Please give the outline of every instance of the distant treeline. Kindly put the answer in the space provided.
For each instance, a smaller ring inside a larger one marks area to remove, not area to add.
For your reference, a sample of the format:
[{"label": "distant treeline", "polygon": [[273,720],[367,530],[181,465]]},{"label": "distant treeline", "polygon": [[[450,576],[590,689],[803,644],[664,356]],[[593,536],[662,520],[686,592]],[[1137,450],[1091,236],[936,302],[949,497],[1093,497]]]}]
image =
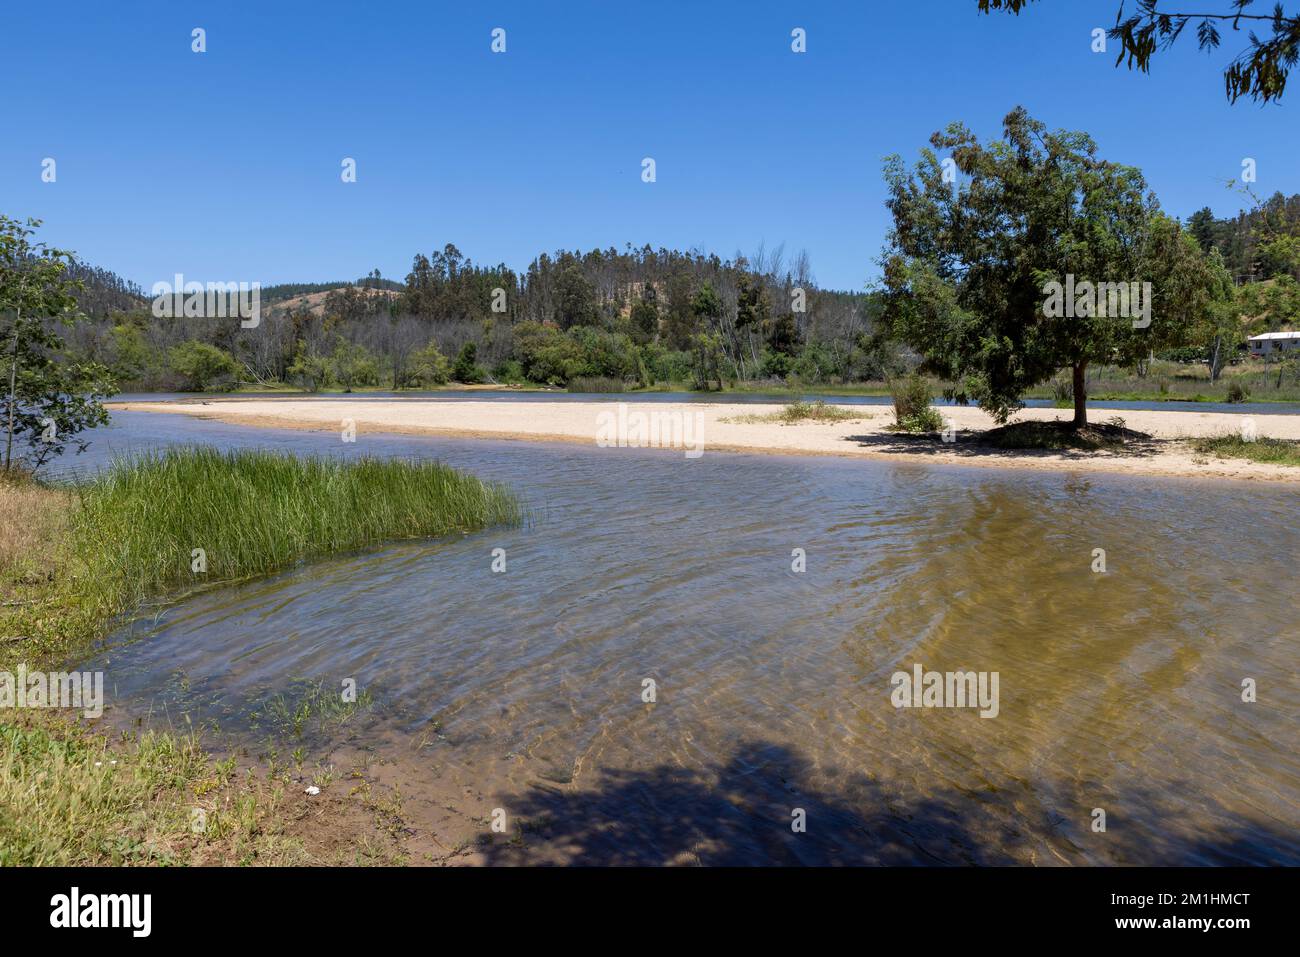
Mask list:
[{"label": "distant treeline", "polygon": [[[290,383],[310,388],[419,387],[451,382],[530,382],[563,386],[577,379],[608,379],[641,386],[669,383],[716,389],[729,383],[768,380],[826,385],[889,378],[916,364],[917,356],[877,333],[881,295],[818,288],[806,253],[788,257],[781,246],[725,260],[715,255],[644,246],[541,254],[521,273],[505,265],[479,265],[449,244],[434,253],[416,255],[403,283],[384,278],[375,270],[356,282],[279,284],[262,289],[262,315],[258,328],[242,329],[237,319],[155,319],[143,290],[105,270],[78,264],[77,274],[86,284],[81,303],[93,321],[78,325],[69,338],[73,348],[106,364],[124,389],[223,389],[243,382]],[[1193,215],[1184,227],[1204,248],[1217,250],[1238,284],[1242,334],[1293,326],[1300,314],[1300,196],[1276,196],[1231,219],[1216,219],[1206,208]],[[1209,344],[1179,350],[1183,358],[1203,353]]]},{"label": "distant treeline", "polygon": [[873,296],[818,289],[806,254],[788,258],[781,247],[726,261],[715,255],[647,247],[541,254],[520,274],[504,265],[479,266],[450,244],[430,255],[416,254],[404,284],[381,278],[377,270],[355,283],[283,284],[263,289],[261,323],[248,330],[232,319],[154,318],[139,290],[102,271],[86,274],[85,307],[94,320],[76,328],[73,345],[106,363],[125,389],[226,388],[239,381],[296,383],[310,388],[384,385],[393,388],[427,386],[449,381],[527,381],[562,386],[576,378],[609,378],[646,386],[667,381],[715,389],[730,381],[796,377],[809,382],[882,378],[903,367],[904,358],[872,340]]},{"label": "distant treeline", "polygon": [[1217,249],[1237,284],[1266,280],[1283,274],[1300,281],[1300,194],[1287,197],[1278,192],[1270,198],[1231,218],[1217,219],[1208,207],[1200,209],[1187,220],[1186,227],[1205,251]]}]

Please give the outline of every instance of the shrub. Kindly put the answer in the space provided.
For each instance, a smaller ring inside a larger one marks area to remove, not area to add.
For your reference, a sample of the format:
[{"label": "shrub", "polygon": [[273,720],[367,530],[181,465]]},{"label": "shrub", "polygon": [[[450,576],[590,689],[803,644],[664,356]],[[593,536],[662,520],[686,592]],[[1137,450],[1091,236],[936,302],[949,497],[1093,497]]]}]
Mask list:
[{"label": "shrub", "polygon": [[1227,392],[1227,401],[1230,403],[1240,403],[1245,402],[1249,395],[1249,388],[1238,381],[1233,381],[1228,385]]},{"label": "shrub", "polygon": [[761,372],[766,377],[783,379],[790,374],[793,364],[791,357],[783,352],[765,351]]},{"label": "shrub", "polygon": [[424,387],[446,384],[450,380],[451,374],[450,364],[435,342],[430,342],[423,348],[414,353],[411,358],[410,377],[417,384]]},{"label": "shrub", "polygon": [[172,368],[183,377],[182,391],[206,391],[210,390],[227,391],[233,388],[238,380],[238,364],[231,356],[215,346],[202,342],[191,340],[175,346],[171,351],[169,357]]},{"label": "shrub", "polygon": [[1054,405],[1058,408],[1071,408],[1073,405],[1073,382],[1063,379],[1056,379],[1051,383]]},{"label": "shrub", "polygon": [[931,432],[940,431],[943,427],[943,419],[939,412],[930,405],[933,396],[928,380],[915,372],[905,378],[894,380],[890,387],[896,419],[894,428],[899,431],[916,432]]},{"label": "shrub", "polygon": [[466,342],[460,351],[451,370],[451,378],[458,382],[466,384],[475,384],[482,383],[486,378],[483,369],[477,365],[477,345],[473,342]]},{"label": "shrub", "polygon": [[379,376],[379,367],[377,359],[365,347],[340,337],[329,360],[330,370],[334,379],[349,393],[356,386],[373,386],[378,384]]},{"label": "shrub", "polygon": [[300,349],[287,371],[290,380],[297,382],[309,391],[314,393],[329,383],[330,376],[330,365],[326,358]]},{"label": "shrub", "polygon": [[514,330],[515,352],[527,380],[552,385],[563,385],[572,377],[586,373],[586,367],[580,346],[553,326],[529,321],[518,324]]},{"label": "shrub", "polygon": [[519,384],[524,382],[526,378],[522,365],[517,359],[506,359],[499,363],[493,370],[493,376],[497,381],[509,384]]}]

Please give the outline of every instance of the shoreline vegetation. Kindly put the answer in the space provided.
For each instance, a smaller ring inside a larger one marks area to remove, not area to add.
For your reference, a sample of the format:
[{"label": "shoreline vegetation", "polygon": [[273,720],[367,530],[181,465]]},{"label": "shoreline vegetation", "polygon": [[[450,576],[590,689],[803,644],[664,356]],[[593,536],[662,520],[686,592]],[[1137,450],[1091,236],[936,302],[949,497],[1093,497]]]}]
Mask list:
[{"label": "shoreline vegetation", "polygon": [[[705,450],[760,454],[829,455],[926,464],[1109,472],[1147,476],[1221,478],[1300,482],[1300,467],[1286,456],[1265,448],[1286,450],[1300,445],[1300,415],[1258,416],[1217,412],[1095,409],[1099,418],[1080,435],[1056,425],[1067,412],[1050,408],[1022,409],[1003,426],[982,410],[968,407],[933,407],[923,420],[950,432],[946,442],[941,431],[900,429],[893,409],[887,406],[857,406],[795,402],[784,405],[720,403],[656,403],[644,407],[662,416],[697,416]],[[453,403],[412,398],[348,400],[227,398],[206,404],[174,401],[108,403],[114,409],[183,414],[256,427],[333,431],[344,418],[355,422],[360,437],[369,432],[496,440],[556,441],[595,446],[597,416],[610,405],[608,401],[458,401]],[[1266,445],[1231,441],[1248,421]]]},{"label": "shoreline vegetation", "polygon": [[[813,381],[803,382],[796,380],[728,381],[721,390],[698,390],[688,381],[665,381],[646,386],[635,383],[620,383],[618,388],[609,388],[610,380],[576,380],[567,387],[527,382],[447,383],[394,390],[385,385],[309,388],[284,382],[243,383],[230,391],[194,392],[192,397],[204,399],[278,395],[301,397],[320,395],[419,394],[448,392],[539,393],[593,393],[727,395],[890,397],[893,384],[885,380],[833,383]],[[1259,404],[1300,403],[1300,381],[1278,383],[1277,369],[1262,363],[1244,363],[1224,370],[1213,384],[1205,367],[1194,363],[1158,363],[1146,376],[1137,376],[1119,368],[1103,370],[1088,383],[1088,402],[1184,402],[1206,404]],[[1047,382],[1026,390],[1023,398],[1052,401],[1060,408],[1068,408],[1066,383]],[[597,387],[580,388],[587,383]]]},{"label": "shoreline vegetation", "polygon": [[[224,452],[198,446],[119,459],[99,476],[78,484],[45,484],[12,474],[0,481],[0,670],[62,669],[141,605],[283,569],[308,560],[370,548],[395,540],[438,537],[520,522],[526,516],[512,492],[432,461],[305,458],[265,451]],[[343,797],[308,805],[299,785],[307,769],[271,763],[265,775],[231,757],[220,762],[206,752],[195,733],[118,734],[50,709],[4,708],[0,718],[0,865],[56,865],[308,863],[342,853],[341,863],[393,860],[395,845],[382,839],[380,799],[364,780],[349,794],[375,813],[350,843],[319,847],[322,814],[341,812]],[[204,815],[204,827],[194,829],[196,810]]]}]

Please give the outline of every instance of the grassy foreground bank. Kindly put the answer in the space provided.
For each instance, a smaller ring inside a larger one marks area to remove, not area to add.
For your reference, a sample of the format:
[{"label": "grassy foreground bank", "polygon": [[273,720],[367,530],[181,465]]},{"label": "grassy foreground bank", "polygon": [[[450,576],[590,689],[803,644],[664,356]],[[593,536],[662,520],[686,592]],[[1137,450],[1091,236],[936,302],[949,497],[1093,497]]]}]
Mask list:
[{"label": "grassy foreground bank", "polygon": [[[74,486],[49,486],[17,478],[0,479],[0,670],[14,675],[18,666],[54,671],[142,602],[275,571],[309,559],[361,549],[398,539],[434,537],[520,521],[522,508],[508,490],[436,463],[367,459],[336,461],[257,451],[222,452],[197,447],[122,459],[93,480]],[[212,759],[191,736],[148,733],[137,739],[109,738],[64,712],[0,707],[0,864],[245,863],[301,863],[316,859],[294,827],[309,811],[296,793],[286,800],[287,773],[261,776]],[[347,861],[392,858],[365,849],[348,853]]]}]

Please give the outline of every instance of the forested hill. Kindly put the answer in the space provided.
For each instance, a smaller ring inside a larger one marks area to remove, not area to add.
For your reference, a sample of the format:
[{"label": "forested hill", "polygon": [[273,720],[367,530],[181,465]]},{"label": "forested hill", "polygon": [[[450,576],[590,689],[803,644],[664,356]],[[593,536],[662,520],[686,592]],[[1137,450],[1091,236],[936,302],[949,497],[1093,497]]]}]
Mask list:
[{"label": "forested hill", "polygon": [[[142,288],[103,269],[77,264],[74,272],[87,284],[81,302],[93,321],[81,324],[69,339],[78,351],[103,361],[120,383],[131,388],[223,388],[241,381],[294,383],[308,387],[382,385],[392,388],[455,381],[535,382],[561,386],[588,379],[645,386],[667,382],[713,388],[727,381],[782,380],[811,385],[889,378],[916,360],[909,351],[877,334],[881,295],[819,289],[807,254],[789,255],[780,246],[726,259],[706,252],[637,246],[540,254],[524,269],[475,263],[449,243],[433,253],[416,253],[402,282],[372,272],[354,282],[275,284],[261,290],[262,318],[256,330],[219,319],[156,319]],[[1206,208],[1190,217],[1186,229],[1204,249],[1218,250],[1238,286],[1231,309],[1242,318],[1228,336],[1234,349],[1245,334],[1295,327],[1300,316],[1300,197],[1277,195],[1234,217],[1218,219]],[[1194,358],[1209,348],[1197,339],[1182,350]]]},{"label": "forested hill", "polygon": [[1267,200],[1230,218],[1217,219],[1207,206],[1192,215],[1185,224],[1204,250],[1217,249],[1237,283],[1253,282],[1287,275],[1300,281],[1300,193],[1289,197],[1277,192]]},{"label": "forested hill", "polygon": [[[119,380],[136,388],[213,387],[236,379],[324,384],[434,384],[448,376],[562,384],[584,376],[653,383],[799,375],[809,381],[878,376],[889,371],[863,342],[871,327],[868,295],[818,289],[806,253],[788,257],[781,246],[726,260],[714,254],[645,247],[541,254],[520,273],[503,264],[481,266],[449,244],[430,254],[416,254],[403,283],[384,278],[376,270],[356,282],[279,284],[262,289],[262,319],[256,330],[213,319],[155,319],[138,288],[102,270],[84,272],[86,311],[94,318],[72,336],[76,346],[105,359]],[[464,362],[452,371],[449,359],[469,349]]]}]

